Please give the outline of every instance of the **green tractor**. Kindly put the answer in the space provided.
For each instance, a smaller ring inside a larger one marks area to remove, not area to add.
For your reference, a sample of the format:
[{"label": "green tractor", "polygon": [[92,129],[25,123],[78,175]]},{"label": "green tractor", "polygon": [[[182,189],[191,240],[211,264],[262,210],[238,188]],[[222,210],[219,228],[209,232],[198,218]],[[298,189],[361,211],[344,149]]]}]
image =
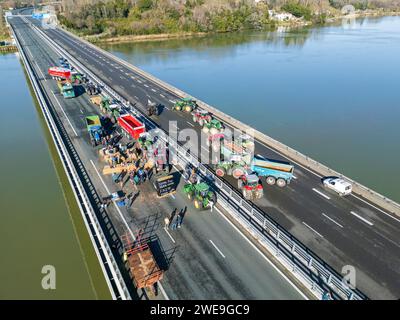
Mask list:
[{"label": "green tractor", "polygon": [[203,182],[196,184],[188,183],[184,185],[183,190],[189,199],[193,201],[195,208],[201,210],[201,209],[205,209],[211,206],[210,201],[214,204],[216,203],[216,196],[214,192],[210,190],[210,189],[209,185]]},{"label": "green tractor", "polygon": [[216,119],[212,119],[211,121],[204,124],[202,129],[204,133],[213,135],[224,132],[224,128],[223,123]]},{"label": "green tractor", "polygon": [[118,102],[107,97],[104,97],[101,102],[100,104],[100,108],[102,112],[108,116],[111,120],[112,123],[116,123],[117,121],[117,119],[120,115],[120,106],[116,103]]},{"label": "green tractor", "polygon": [[140,148],[144,148],[149,149],[153,144],[153,140],[149,133],[144,133],[140,135],[138,140],[137,141],[138,144]]},{"label": "green tractor", "polygon": [[196,101],[190,98],[183,98],[175,102],[175,105],[173,106],[173,110],[180,111],[191,112],[195,110],[196,108]]}]

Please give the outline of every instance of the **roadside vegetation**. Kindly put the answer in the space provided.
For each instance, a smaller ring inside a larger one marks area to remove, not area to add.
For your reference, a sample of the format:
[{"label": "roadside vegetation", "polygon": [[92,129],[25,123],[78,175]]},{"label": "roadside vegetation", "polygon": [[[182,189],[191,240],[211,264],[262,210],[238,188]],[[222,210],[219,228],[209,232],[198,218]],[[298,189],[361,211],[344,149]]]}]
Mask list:
[{"label": "roadside vegetation", "polygon": [[0,43],[4,41],[6,41],[10,40],[10,36],[6,26],[3,10],[0,4]]},{"label": "roadside vegetation", "polygon": [[[346,4],[352,4],[358,11],[377,10],[396,10],[400,8],[400,0],[261,0],[257,2],[253,0],[61,0],[62,4],[58,17],[59,21],[67,28],[81,35],[103,38],[155,35],[188,34],[218,32],[228,32],[272,28],[278,25],[290,25],[323,24],[329,19],[342,15],[341,10]],[[280,14],[290,14],[288,18],[281,18]]]}]

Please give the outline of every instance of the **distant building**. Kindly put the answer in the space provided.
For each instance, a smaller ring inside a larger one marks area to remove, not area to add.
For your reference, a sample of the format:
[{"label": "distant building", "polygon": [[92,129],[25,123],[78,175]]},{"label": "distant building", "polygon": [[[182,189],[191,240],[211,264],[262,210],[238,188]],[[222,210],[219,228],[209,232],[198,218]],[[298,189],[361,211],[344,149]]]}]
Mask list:
[{"label": "distant building", "polygon": [[297,19],[295,16],[290,13],[285,12],[279,13],[278,13],[273,10],[268,10],[269,16],[272,20],[281,21],[288,21]]}]

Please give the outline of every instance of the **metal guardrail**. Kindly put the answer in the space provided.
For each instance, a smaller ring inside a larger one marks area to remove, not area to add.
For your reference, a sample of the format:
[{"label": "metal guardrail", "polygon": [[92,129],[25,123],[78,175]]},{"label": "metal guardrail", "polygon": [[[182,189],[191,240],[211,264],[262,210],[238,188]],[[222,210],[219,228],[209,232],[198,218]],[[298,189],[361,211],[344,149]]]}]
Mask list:
[{"label": "metal guardrail", "polygon": [[40,106],[63,166],[68,179],[81,212],[83,220],[87,229],[92,242],[101,267],[113,299],[131,300],[131,297],[122,277],[102,229],[92,206],[85,191],[74,165],[65,145],[64,141],[50,112],[45,98],[38,83],[32,67],[26,55],[19,42],[19,39],[11,26],[12,33],[26,69],[31,83],[38,100]]},{"label": "metal guardrail", "polygon": [[197,98],[192,96],[173,86],[134,66],[104,50],[64,29],[61,29],[66,33],[77,40],[81,41],[115,61],[136,72],[145,78],[153,82],[181,98],[190,96],[195,99],[199,106],[213,114],[222,121],[229,124],[234,127],[243,131],[250,130],[254,133],[254,138],[279,152],[283,153],[287,157],[310,169],[323,176],[337,176],[345,179],[353,184],[353,192],[362,196],[366,199],[378,205],[396,215],[400,216],[400,204],[389,198],[384,196],[373,190],[350,178],[305,155],[290,147],[258,131],[230,116],[204,102]]},{"label": "metal guardrail", "polygon": [[[202,164],[175,141],[169,137],[165,131],[159,128],[159,137],[169,144],[169,148],[174,150],[182,166],[189,164],[199,168],[203,178],[211,181],[214,185],[218,195],[218,202],[252,234],[298,279],[309,288],[314,295],[321,297],[322,293],[327,290],[331,291],[335,299],[350,299],[359,300],[368,299],[362,292],[349,288],[338,273],[288,232],[263,212],[254,207],[251,203],[247,201],[235,190],[218,177],[212,171]],[[106,93],[120,101],[127,101],[101,80],[70,54],[58,45],[56,46],[48,36],[37,27],[33,26],[45,41],[58,52],[73,62],[74,66],[100,85]],[[147,118],[140,110],[124,104],[126,108],[130,108],[134,115],[143,117],[151,127],[156,127],[153,121]]]}]

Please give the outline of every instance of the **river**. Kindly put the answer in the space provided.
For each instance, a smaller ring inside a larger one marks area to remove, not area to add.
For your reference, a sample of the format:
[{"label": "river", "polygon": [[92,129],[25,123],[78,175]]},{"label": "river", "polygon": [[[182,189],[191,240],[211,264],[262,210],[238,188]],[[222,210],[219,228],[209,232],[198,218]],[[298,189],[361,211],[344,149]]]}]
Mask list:
[{"label": "river", "polygon": [[[111,298],[108,289],[73,197],[51,138],[32,92],[29,88],[23,67],[16,54],[0,55],[0,84],[2,124],[0,128],[0,213],[1,217],[0,232],[1,269],[0,276],[0,299],[104,299]],[[55,289],[43,290],[42,285],[42,268],[48,265],[55,267]]]},{"label": "river", "polygon": [[273,32],[247,32],[235,34],[222,34],[186,39],[101,45],[107,50],[150,73],[233,116],[284,143],[395,200],[400,202],[400,191],[397,180],[400,176],[400,92],[399,88],[400,78],[400,17],[368,18],[340,22],[330,26]]}]

